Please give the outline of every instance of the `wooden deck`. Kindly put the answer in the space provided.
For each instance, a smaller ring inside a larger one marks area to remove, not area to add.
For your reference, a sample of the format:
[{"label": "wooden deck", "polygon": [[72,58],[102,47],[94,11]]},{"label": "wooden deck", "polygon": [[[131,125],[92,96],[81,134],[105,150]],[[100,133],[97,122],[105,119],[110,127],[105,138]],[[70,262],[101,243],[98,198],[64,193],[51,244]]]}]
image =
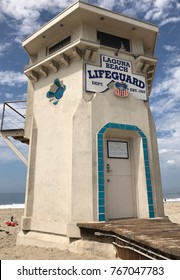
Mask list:
[{"label": "wooden deck", "polygon": [[[148,250],[165,257],[169,259],[180,259],[180,225],[178,224],[172,223],[169,219],[165,218],[166,219],[125,219],[112,221],[108,222],[82,223],[78,223],[82,233],[82,236],[88,235],[89,237],[96,236],[95,232],[100,232],[99,237],[97,236],[96,240],[103,242],[102,236],[112,235],[112,237],[116,236],[124,239],[133,244],[133,243],[144,248],[148,251]],[[160,257],[156,259],[164,259]],[[124,257],[127,259],[129,257]],[[144,259],[143,257],[140,259]]]}]

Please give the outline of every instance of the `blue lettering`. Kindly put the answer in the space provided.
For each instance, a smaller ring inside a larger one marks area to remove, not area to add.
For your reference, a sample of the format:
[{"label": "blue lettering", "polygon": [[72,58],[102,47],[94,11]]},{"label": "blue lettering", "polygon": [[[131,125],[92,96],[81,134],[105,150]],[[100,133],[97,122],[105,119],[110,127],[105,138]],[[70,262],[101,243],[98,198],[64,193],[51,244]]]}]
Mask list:
[{"label": "blue lettering", "polygon": [[131,78],[131,76],[127,75],[126,82],[128,83],[132,83]]},{"label": "blue lettering", "polygon": [[92,81],[92,84],[95,85],[99,86],[103,86],[103,83],[98,82],[94,81]]},{"label": "blue lettering", "polygon": [[124,74],[120,74],[122,73],[119,74],[120,78],[121,81],[125,81],[125,79],[126,75]]},{"label": "blue lettering", "polygon": [[109,63],[106,63],[106,68],[111,68]]},{"label": "blue lettering", "polygon": [[[118,80],[127,83],[132,84],[142,89],[146,88],[145,87],[145,83],[142,81],[132,76],[122,73],[116,72],[112,72],[112,70],[102,70],[98,69],[100,70],[89,70],[87,71],[89,75],[89,79],[103,79],[103,78],[107,79]],[[109,64],[109,66],[113,66],[113,64]],[[99,85],[101,84],[100,82]]]},{"label": "blue lettering", "polygon": [[139,85],[137,85],[141,88],[144,88],[145,86],[144,82],[143,82],[139,80]]},{"label": "blue lettering", "polygon": [[138,86],[138,79],[134,78],[133,79],[133,84],[137,86]]},{"label": "blue lettering", "polygon": [[91,72],[93,71],[89,70],[87,72],[89,73],[89,77],[90,79],[95,78],[96,78],[94,74],[93,76]]},{"label": "blue lettering", "polygon": [[106,62],[108,61],[108,57],[106,61],[106,57],[104,55],[103,57],[103,61]]},{"label": "blue lettering", "polygon": [[94,70],[95,76],[96,74],[95,78],[98,78],[98,74],[99,70]]},{"label": "blue lettering", "polygon": [[120,79],[119,78],[118,72],[112,72],[112,79],[116,80]]},{"label": "blue lettering", "polygon": [[104,70],[99,70],[99,72],[98,70],[99,74],[98,78],[103,78]]},{"label": "blue lettering", "polygon": [[111,79],[111,71],[105,71],[105,78],[110,79]]}]

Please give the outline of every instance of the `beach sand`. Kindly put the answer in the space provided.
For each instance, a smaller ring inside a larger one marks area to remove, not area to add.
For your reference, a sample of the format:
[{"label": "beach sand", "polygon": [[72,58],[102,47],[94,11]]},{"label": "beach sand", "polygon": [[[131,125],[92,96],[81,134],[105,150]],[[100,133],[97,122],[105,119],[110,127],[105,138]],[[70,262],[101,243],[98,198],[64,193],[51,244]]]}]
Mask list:
[{"label": "beach sand", "polygon": [[[89,255],[82,255],[73,253],[66,250],[63,251],[55,248],[41,248],[34,246],[16,246],[16,240],[17,234],[20,230],[21,217],[23,214],[24,209],[0,209],[0,260],[16,260],[20,259],[25,260],[90,260],[97,259],[102,260],[103,258],[97,256]],[[165,211],[165,215],[169,217],[172,222],[180,224],[180,202],[164,202]],[[16,227],[7,226],[5,221],[10,221],[12,215],[18,223]]]},{"label": "beach sand", "polygon": [[165,202],[164,205],[165,215],[169,217],[169,218],[173,223],[177,223],[180,224],[180,201],[178,202]]}]

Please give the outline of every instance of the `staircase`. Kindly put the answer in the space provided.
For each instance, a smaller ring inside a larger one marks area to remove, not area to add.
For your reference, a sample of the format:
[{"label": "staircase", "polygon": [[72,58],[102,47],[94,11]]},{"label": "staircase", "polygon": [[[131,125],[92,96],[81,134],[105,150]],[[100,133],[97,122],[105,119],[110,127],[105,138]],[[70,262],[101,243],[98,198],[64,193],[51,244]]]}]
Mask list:
[{"label": "staircase", "polygon": [[12,141],[11,137],[25,144],[29,144],[29,139],[25,138],[24,135],[25,120],[26,106],[26,101],[14,101],[12,102],[5,102],[3,108],[1,119],[0,130],[0,135],[5,142],[16,155],[23,161],[26,166],[28,165],[28,161],[26,157],[20,151],[17,145]]},{"label": "staircase", "polygon": [[11,102],[5,102],[3,106],[3,108],[1,120],[0,132],[1,136],[8,137],[13,137],[14,139],[19,141],[23,143],[29,144],[29,139],[25,138],[24,135],[25,118],[26,110],[26,101],[13,101]]}]

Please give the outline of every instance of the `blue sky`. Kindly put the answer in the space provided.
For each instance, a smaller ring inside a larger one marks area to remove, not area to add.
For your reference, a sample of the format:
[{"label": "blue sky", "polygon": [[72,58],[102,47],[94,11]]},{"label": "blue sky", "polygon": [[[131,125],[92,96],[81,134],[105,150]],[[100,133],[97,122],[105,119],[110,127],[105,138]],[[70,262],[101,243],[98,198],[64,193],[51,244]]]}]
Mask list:
[{"label": "blue sky", "polygon": [[[159,151],[163,189],[164,194],[169,193],[179,193],[180,198],[180,30],[180,4],[178,0],[90,0],[85,2],[89,3],[152,23],[159,26],[159,34],[156,49],[156,56],[158,60],[153,88],[150,99],[151,108],[154,116],[157,129]],[[1,0],[0,3],[0,115],[1,115],[3,102],[14,100],[24,100],[26,97],[27,83],[27,79],[23,73],[23,69],[28,62],[28,56],[21,46],[22,40],[46,22],[52,18],[75,1],[61,0],[33,0],[29,1],[25,0]],[[0,192],[25,192],[26,170],[25,166],[0,138]],[[27,156],[28,149],[26,145],[16,143]]]}]

